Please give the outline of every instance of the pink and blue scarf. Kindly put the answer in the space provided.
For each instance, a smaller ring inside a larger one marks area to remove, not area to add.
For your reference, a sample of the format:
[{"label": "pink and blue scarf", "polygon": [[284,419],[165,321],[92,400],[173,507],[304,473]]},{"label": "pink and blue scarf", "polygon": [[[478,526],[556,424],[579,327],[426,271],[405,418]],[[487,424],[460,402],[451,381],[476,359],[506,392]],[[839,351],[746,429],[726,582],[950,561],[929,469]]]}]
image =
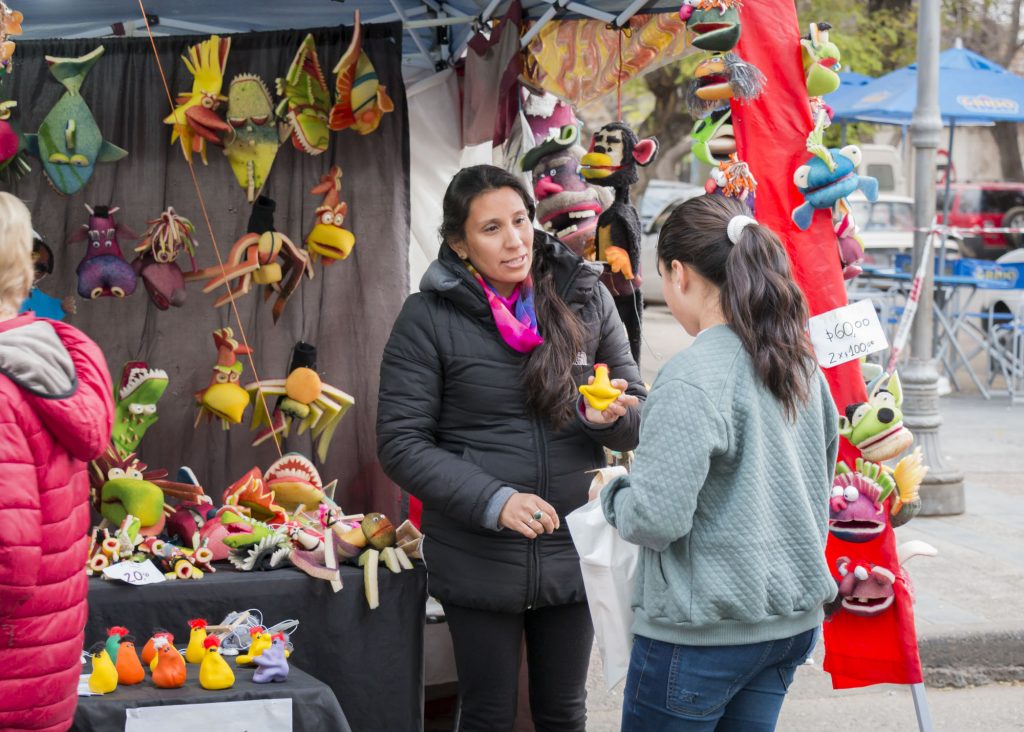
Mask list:
[{"label": "pink and blue scarf", "polygon": [[479,273],[473,266],[467,263],[467,267],[482,287],[499,333],[505,342],[519,353],[529,353],[544,342],[539,333],[535,307],[532,276],[528,276],[521,284],[517,286],[509,298],[502,297]]}]

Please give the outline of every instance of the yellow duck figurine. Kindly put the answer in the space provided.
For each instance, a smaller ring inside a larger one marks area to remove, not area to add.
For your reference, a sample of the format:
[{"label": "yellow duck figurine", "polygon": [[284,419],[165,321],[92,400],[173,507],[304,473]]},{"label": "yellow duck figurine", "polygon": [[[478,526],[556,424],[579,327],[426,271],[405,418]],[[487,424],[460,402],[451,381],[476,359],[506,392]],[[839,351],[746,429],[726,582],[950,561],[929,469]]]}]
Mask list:
[{"label": "yellow duck figurine", "polygon": [[206,627],[207,623],[204,619],[194,619],[189,621],[190,631],[190,639],[186,650],[185,657],[186,662],[192,664],[199,664],[203,662],[206,656],[205,647],[204,643],[207,639]]},{"label": "yellow duck figurine", "polygon": [[88,680],[88,686],[91,692],[98,694],[107,694],[116,690],[118,683],[118,674],[113,662],[105,649],[101,649],[97,652],[92,653],[92,671]]},{"label": "yellow duck figurine", "polygon": [[199,671],[199,682],[201,687],[208,690],[219,690],[231,688],[235,681],[235,676],[229,665],[221,655],[219,649],[220,641],[215,635],[205,638],[204,644],[205,648]]},{"label": "yellow duck figurine", "polygon": [[271,634],[267,630],[261,626],[256,626],[250,629],[250,634],[252,639],[251,644],[246,654],[236,656],[235,661],[237,665],[249,665],[253,664],[253,658],[260,655],[271,646],[272,640]]},{"label": "yellow duck figurine", "polygon": [[621,390],[613,387],[610,382],[608,366],[602,363],[596,363],[594,367],[595,374],[593,383],[586,385],[581,385],[577,387],[591,408],[603,412],[622,394]]}]

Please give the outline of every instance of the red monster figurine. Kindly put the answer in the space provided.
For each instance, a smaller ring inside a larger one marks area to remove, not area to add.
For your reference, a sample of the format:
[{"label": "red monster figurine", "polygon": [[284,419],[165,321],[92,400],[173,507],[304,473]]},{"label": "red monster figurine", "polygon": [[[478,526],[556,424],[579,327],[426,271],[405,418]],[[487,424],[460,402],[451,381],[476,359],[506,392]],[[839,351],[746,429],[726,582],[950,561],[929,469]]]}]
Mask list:
[{"label": "red monster figurine", "polygon": [[104,206],[85,206],[90,215],[88,224],[72,237],[71,242],[88,241],[88,248],[76,271],[78,278],[78,293],[82,298],[93,299],[105,296],[124,297],[132,294],[136,287],[136,275],[134,269],[124,258],[118,239],[119,234],[131,239],[139,238],[129,228],[115,222],[113,216],[120,208]]}]

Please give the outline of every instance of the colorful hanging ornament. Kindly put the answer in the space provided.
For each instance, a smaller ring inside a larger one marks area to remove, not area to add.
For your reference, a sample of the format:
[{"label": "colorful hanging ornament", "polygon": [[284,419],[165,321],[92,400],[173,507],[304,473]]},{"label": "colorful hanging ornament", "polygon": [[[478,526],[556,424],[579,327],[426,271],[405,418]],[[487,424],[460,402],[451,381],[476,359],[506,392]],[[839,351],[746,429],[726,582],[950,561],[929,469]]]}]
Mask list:
[{"label": "colorful hanging ornament", "polygon": [[203,164],[207,165],[206,142],[221,145],[221,135],[231,131],[231,127],[218,116],[217,109],[228,99],[221,94],[224,78],[224,71],[232,39],[212,35],[209,39],[193,46],[181,57],[194,79],[191,93],[180,93],[176,100],[178,106],[162,121],[172,126],[171,144],[179,140],[185,158],[190,164],[194,152],[199,153]]},{"label": "colorful hanging ornament", "polygon": [[[257,381],[247,385],[245,389],[249,392],[255,405],[252,417],[252,429],[265,428],[258,432],[253,444],[258,445],[277,433],[287,437],[292,422],[297,420],[299,435],[309,429],[320,461],[325,462],[330,441],[343,416],[354,403],[354,399],[346,393],[322,381],[316,371],[316,347],[299,341],[294,348],[289,374],[286,378]],[[268,415],[268,402],[276,398],[278,403]]]},{"label": "colorful hanging ornament", "polygon": [[737,153],[732,153],[727,160],[720,163],[717,168],[712,169],[710,178],[705,185],[706,193],[724,195],[742,200],[753,212],[755,208],[755,196],[757,183],[746,162],[739,159]]},{"label": "colorful hanging ornament", "polygon": [[132,263],[134,269],[143,282],[152,301],[158,309],[165,310],[170,306],[181,307],[186,300],[185,277],[176,260],[185,251],[191,261],[191,271],[195,272],[196,266],[194,255],[196,246],[195,228],[191,221],[177,214],[172,206],[157,218],[147,222],[148,226],[135,250],[137,257]]},{"label": "colorful hanging ornament", "polygon": [[685,0],[679,12],[680,18],[686,22],[687,29],[695,34],[691,45],[702,50],[724,52],[732,50],[738,42],[741,32],[741,25],[739,16],[740,0]]},{"label": "colorful hanging ornament", "polygon": [[686,103],[692,117],[699,120],[714,111],[729,106],[729,100],[734,99],[745,102],[754,100],[762,93],[766,80],[764,74],[754,66],[732,53],[713,54],[698,64],[686,92]]},{"label": "colorful hanging ornament", "polygon": [[10,184],[24,177],[30,170],[25,153],[25,140],[12,125],[11,120],[13,109],[18,105],[15,100],[0,102],[0,180]]},{"label": "colorful hanging ornament", "polygon": [[88,241],[88,248],[76,271],[78,278],[78,293],[82,298],[93,299],[106,296],[124,297],[132,294],[136,288],[136,272],[124,257],[119,242],[119,235],[131,239],[138,239],[137,235],[125,226],[115,222],[113,215],[121,209],[114,207],[85,205],[90,214],[88,223],[71,238],[71,242]]},{"label": "colorful hanging ornament", "polygon": [[868,402],[849,405],[839,420],[839,433],[858,449],[866,460],[877,462],[892,459],[911,446],[914,436],[903,424],[901,407],[903,399],[901,382],[897,373],[893,373],[891,377],[878,381],[871,393]]},{"label": "colorful hanging ornament", "polygon": [[364,136],[377,129],[384,114],[394,111],[394,104],[381,83],[369,58],[362,49],[362,34],[359,9],[355,13],[353,37],[348,48],[332,72],[336,73],[336,103],[330,112],[329,127],[333,132],[351,128]]},{"label": "colorful hanging ornament", "polygon": [[251,349],[235,340],[232,328],[221,328],[212,333],[217,352],[217,359],[213,369],[213,374],[207,387],[195,393],[194,397],[198,410],[194,426],[198,426],[201,420],[211,421],[218,418],[224,430],[241,421],[243,414],[249,403],[249,394],[238,384],[244,366],[238,359],[238,355],[248,355],[252,353]]},{"label": "colorful hanging ornament", "polygon": [[321,204],[315,211],[316,223],[306,239],[306,248],[314,264],[322,256],[325,267],[337,260],[347,258],[355,244],[355,237],[351,231],[342,228],[348,211],[348,203],[340,201],[342,171],[339,165],[334,165],[309,192],[314,195],[322,194],[324,198]]},{"label": "colorful hanging ornament", "polygon": [[829,40],[829,31],[832,27],[828,22],[810,23],[808,34],[801,39],[801,55],[809,97],[819,97],[836,91],[841,83],[838,73],[841,68],[840,60],[841,54],[835,43]]},{"label": "colorful hanging ornament", "polygon": [[246,191],[248,203],[252,203],[259,191],[263,188],[287,129],[276,124],[271,96],[261,78],[251,74],[243,74],[235,77],[229,85],[227,119],[231,131],[225,139],[224,152],[228,159],[239,185]]},{"label": "colorful hanging ornament", "polygon": [[811,224],[815,209],[830,209],[857,190],[862,191],[869,201],[874,202],[878,196],[878,180],[869,176],[858,176],[856,169],[861,160],[861,152],[857,146],[849,145],[841,149],[816,148],[817,154],[796,170],[793,181],[805,198],[805,203],[793,210],[792,219],[801,230],[807,230]]},{"label": "colorful hanging ornament", "polygon": [[15,42],[10,38],[22,34],[23,13],[10,9],[4,2],[0,0],[0,71],[9,74],[13,71],[13,55],[15,51]]},{"label": "colorful hanging ornament", "polygon": [[37,134],[27,134],[25,140],[28,152],[41,160],[46,179],[55,190],[64,195],[73,195],[89,181],[97,163],[115,162],[127,156],[128,152],[104,140],[90,109],[80,94],[81,87],[89,72],[104,52],[104,46],[99,46],[88,54],[77,58],[45,57],[51,73],[67,90],[43,119]]},{"label": "colorful hanging ornament", "polygon": [[157,420],[157,404],[168,386],[168,375],[163,369],[149,368],[145,361],[131,361],[123,365],[120,381],[115,386],[115,411],[111,443],[119,456],[125,458],[136,451],[145,433]]},{"label": "colorful hanging ornament", "polygon": [[[260,195],[254,205],[249,221],[248,232],[236,241],[222,266],[216,265],[185,274],[186,281],[209,279],[202,292],[208,293],[224,285],[228,290],[214,302],[214,307],[220,307],[237,298],[248,294],[253,284],[264,285],[264,301],[277,294],[272,311],[273,321],[277,322],[291,294],[298,288],[304,272],[312,279],[313,273],[307,252],[299,248],[286,236],[275,230],[273,216],[276,205],[272,199]],[[237,283],[233,288],[228,285],[234,279]]]},{"label": "colorful hanging ornament", "polygon": [[692,141],[692,150],[697,159],[712,167],[718,167],[723,161],[723,157],[727,158],[736,152],[736,144],[731,123],[731,108],[727,107],[712,112],[705,117],[695,122],[690,136]]},{"label": "colorful hanging ornament", "polygon": [[294,147],[311,155],[318,155],[327,151],[329,142],[328,120],[330,116],[331,100],[325,77],[318,60],[314,36],[310,32],[302,42],[285,77],[276,79],[276,92],[282,99],[276,110],[278,117],[285,118],[290,126],[292,143]]}]

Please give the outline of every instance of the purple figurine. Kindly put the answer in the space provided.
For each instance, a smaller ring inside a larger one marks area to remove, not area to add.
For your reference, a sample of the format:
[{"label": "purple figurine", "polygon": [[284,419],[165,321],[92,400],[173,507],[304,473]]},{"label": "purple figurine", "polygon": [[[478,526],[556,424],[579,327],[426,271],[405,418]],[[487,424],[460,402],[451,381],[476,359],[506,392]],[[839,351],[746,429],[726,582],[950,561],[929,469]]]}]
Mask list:
[{"label": "purple figurine", "polygon": [[138,238],[130,230],[114,221],[113,214],[120,209],[103,206],[90,207],[85,205],[90,214],[89,224],[71,238],[73,242],[87,240],[88,248],[76,271],[78,278],[78,293],[82,298],[95,299],[103,296],[124,297],[133,293],[136,287],[136,274],[132,266],[125,260],[118,241],[118,233],[132,239]]},{"label": "purple figurine", "polygon": [[287,680],[289,668],[286,658],[285,645],[285,636],[281,633],[275,633],[271,645],[261,654],[254,657],[253,661],[258,667],[253,676],[253,683],[283,682]]}]

